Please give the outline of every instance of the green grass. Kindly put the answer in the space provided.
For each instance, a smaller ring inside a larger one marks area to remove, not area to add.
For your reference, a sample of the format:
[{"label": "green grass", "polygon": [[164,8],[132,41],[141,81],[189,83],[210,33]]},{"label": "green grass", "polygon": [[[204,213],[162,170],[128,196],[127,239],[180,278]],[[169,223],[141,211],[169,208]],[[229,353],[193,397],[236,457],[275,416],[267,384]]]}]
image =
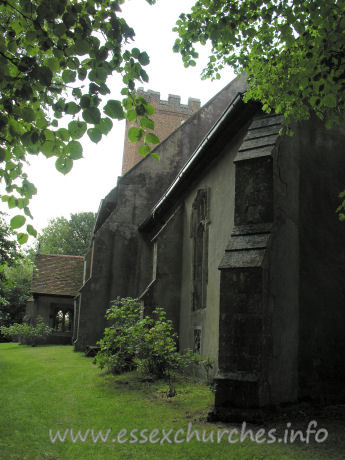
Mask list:
[{"label": "green grass", "polygon": [[[202,434],[202,430],[232,429],[230,425],[205,423],[205,416],[212,406],[213,395],[204,384],[190,381],[177,384],[178,394],[175,398],[166,398],[167,387],[163,382],[152,383],[140,381],[135,374],[117,376],[105,375],[88,359],[81,354],[72,352],[72,347],[62,346],[31,347],[10,343],[1,343],[0,351],[0,460],[39,460],[136,459],[140,460],[171,459],[242,459],[294,459],[343,459],[344,445],[340,446],[344,436],[343,426],[331,425],[328,440],[322,444],[258,444],[249,441],[230,445],[225,438],[220,444],[193,441],[180,444],[123,443],[111,442],[121,429],[134,430],[172,429],[176,432],[179,428],[186,429],[190,421]],[[111,427],[111,435],[106,443],[99,441],[95,444],[90,437],[84,444],[80,441],[73,443],[68,436],[64,443],[57,441],[52,445],[49,436],[49,428],[63,432],[67,428],[84,433],[88,427],[105,432]]]}]

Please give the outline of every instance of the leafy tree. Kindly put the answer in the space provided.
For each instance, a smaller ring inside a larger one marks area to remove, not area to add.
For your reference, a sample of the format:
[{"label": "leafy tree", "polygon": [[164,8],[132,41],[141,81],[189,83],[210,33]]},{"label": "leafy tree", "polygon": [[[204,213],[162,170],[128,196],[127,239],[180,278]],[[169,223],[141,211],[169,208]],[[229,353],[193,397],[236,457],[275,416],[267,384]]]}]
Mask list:
[{"label": "leafy tree", "polygon": [[0,213],[0,325],[7,325],[11,324],[15,321],[21,321],[24,313],[26,301],[30,294],[30,289],[32,274],[32,263],[24,258],[23,254],[18,249],[13,232],[7,224],[3,213]]},{"label": "leafy tree", "polygon": [[[150,153],[150,145],[158,140],[148,132],[155,127],[150,117],[155,109],[141,97],[135,97],[135,81],[148,81],[148,76],[143,67],[150,63],[147,53],[131,47],[130,43],[134,36],[134,31],[121,16],[120,6],[125,0],[0,0],[0,179],[6,188],[6,194],[1,198],[10,208],[19,208],[22,213],[11,220],[11,227],[16,230],[23,228],[31,214],[28,206],[30,198],[36,193],[36,189],[23,171],[23,166],[29,155],[36,155],[41,151],[47,158],[56,156],[56,168],[63,174],[70,172],[74,161],[82,157],[82,146],[79,141],[85,133],[96,143],[111,130],[114,118],[120,120],[126,117],[130,120],[138,122],[138,126],[131,129],[129,135],[131,140],[144,139],[145,143],[141,150],[143,154]],[[122,101],[109,98],[110,91],[106,83],[114,72],[123,76]],[[29,234],[36,236],[36,230],[28,223],[26,230],[18,233],[19,243],[26,243]],[[152,4],[156,0],[145,0]]]},{"label": "leafy tree", "polygon": [[0,282],[0,290],[1,294],[0,303],[0,325],[7,326],[16,322],[21,322],[25,314],[26,302],[31,294],[31,285],[33,265],[30,259],[22,256],[23,257],[17,259],[16,263],[10,265],[6,265],[4,269],[4,275]]},{"label": "leafy tree", "polygon": [[144,315],[142,303],[139,299],[117,297],[107,311],[106,317],[112,324],[104,330],[104,336],[98,343],[100,350],[96,356],[96,362],[101,368],[105,368],[113,373],[121,373],[129,370],[136,369],[144,374],[159,378],[166,377],[169,383],[170,391],[169,395],[172,396],[176,394],[173,383],[175,374],[184,370],[193,364],[200,364],[201,360],[200,355],[192,354],[189,349],[183,354],[179,353],[177,343],[178,338],[175,332],[171,321],[167,319],[166,314],[162,308],[156,307],[150,317]]},{"label": "leafy tree", "polygon": [[13,232],[5,220],[5,214],[0,211],[0,280],[3,275],[4,266],[7,264],[13,264],[19,255],[18,248],[16,243],[13,239]]},{"label": "leafy tree", "polygon": [[190,14],[181,14],[175,29],[179,35],[173,49],[181,54],[186,67],[194,64],[198,54],[195,47],[196,42],[202,45],[211,42],[212,51],[207,65],[203,72],[203,78],[220,78],[219,71],[229,64],[239,72],[247,72],[250,87],[245,96],[245,100],[254,99],[262,102],[264,110],[283,114],[287,120],[307,120],[313,113],[326,122],[327,127],[344,122],[345,104],[345,0],[303,0],[297,1],[269,0],[197,0]]},{"label": "leafy tree", "polygon": [[95,222],[95,214],[91,212],[82,212],[78,213],[72,214],[69,220],[64,217],[60,217],[50,220],[48,226],[43,229],[39,237],[39,241],[41,253],[46,254],[54,254],[77,255],[85,256],[89,248],[92,236],[92,233]]}]

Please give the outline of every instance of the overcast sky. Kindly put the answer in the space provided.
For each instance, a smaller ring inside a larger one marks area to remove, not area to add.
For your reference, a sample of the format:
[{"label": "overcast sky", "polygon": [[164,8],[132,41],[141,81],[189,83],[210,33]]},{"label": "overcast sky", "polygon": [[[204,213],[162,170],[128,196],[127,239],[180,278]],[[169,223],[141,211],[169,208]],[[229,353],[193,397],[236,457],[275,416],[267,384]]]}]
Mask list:
[{"label": "overcast sky", "polygon": [[[69,217],[70,213],[86,211],[97,211],[100,201],[116,184],[117,178],[121,173],[123,144],[124,140],[124,122],[114,121],[114,129],[97,144],[93,144],[86,135],[81,140],[84,151],[84,158],[74,162],[73,170],[65,176],[55,170],[55,158],[47,159],[41,154],[37,157],[30,155],[30,165],[27,169],[30,180],[36,185],[38,192],[31,202],[30,208],[34,218],[33,225],[39,230],[46,226],[50,218],[61,216]],[[177,34],[171,31],[180,13],[189,11],[194,2],[190,0],[158,1],[156,5],[151,6],[144,0],[128,0],[122,7],[123,15],[129,25],[135,29],[136,39],[133,45],[149,54],[151,62],[146,68],[150,78],[149,83],[142,85],[145,90],[150,89],[161,93],[161,98],[166,100],[169,94],[181,95],[181,103],[187,104],[188,97],[200,98],[202,105],[225,86],[234,76],[230,67],[219,81],[202,81],[200,75],[203,65],[207,63],[206,54],[200,59],[197,67],[185,69],[181,57],[171,50]],[[116,76],[108,84],[112,91],[111,98],[119,98],[122,85],[121,79]],[[9,212],[3,205],[3,210]]]}]

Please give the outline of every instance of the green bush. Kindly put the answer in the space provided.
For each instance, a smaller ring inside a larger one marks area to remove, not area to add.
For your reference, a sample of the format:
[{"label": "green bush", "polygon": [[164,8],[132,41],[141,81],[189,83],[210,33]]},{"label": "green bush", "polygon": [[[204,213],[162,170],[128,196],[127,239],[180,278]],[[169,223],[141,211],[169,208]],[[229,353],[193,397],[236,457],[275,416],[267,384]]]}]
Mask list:
[{"label": "green bush", "polygon": [[47,340],[47,337],[51,334],[53,330],[43,322],[42,318],[38,316],[37,321],[35,326],[22,323],[24,324],[15,323],[8,327],[4,326],[0,327],[1,334],[5,337],[10,339],[23,345],[31,345],[33,346],[45,344]]},{"label": "green bush", "polygon": [[118,297],[113,303],[111,307],[106,313],[106,318],[114,323],[111,326],[105,329],[104,336],[97,344],[102,348],[96,357],[96,362],[101,368],[105,368],[113,373],[120,373],[134,369],[135,365],[134,361],[137,343],[136,338],[139,334],[140,322],[142,315],[142,309],[141,304],[138,300],[130,298],[119,299]]},{"label": "green bush", "polygon": [[114,323],[105,329],[104,338],[98,342],[101,349],[96,358],[96,362],[101,368],[105,368],[113,373],[119,373],[130,370],[137,369],[143,373],[155,377],[168,377],[169,381],[174,374],[182,370],[193,363],[200,361],[200,357],[189,352],[182,354],[178,353],[177,336],[174,331],[172,322],[166,318],[166,314],[162,308],[155,308],[152,317],[144,316],[142,304],[138,299],[126,298],[117,298],[107,312],[106,318]]}]

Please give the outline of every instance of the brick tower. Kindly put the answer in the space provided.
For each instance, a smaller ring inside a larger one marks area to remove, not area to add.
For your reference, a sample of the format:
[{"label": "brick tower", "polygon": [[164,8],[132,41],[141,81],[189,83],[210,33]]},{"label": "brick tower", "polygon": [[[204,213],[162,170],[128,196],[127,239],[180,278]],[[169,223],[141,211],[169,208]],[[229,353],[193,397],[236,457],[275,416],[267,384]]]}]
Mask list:
[{"label": "brick tower", "polygon": [[[171,133],[180,126],[182,122],[199,110],[200,106],[200,99],[188,98],[188,105],[182,104],[180,102],[180,96],[174,95],[168,95],[168,101],[160,100],[160,93],[151,90],[145,91],[141,87],[137,91],[137,96],[143,96],[148,102],[154,106],[155,112],[151,118],[155,121],[155,126],[154,133],[163,141]],[[138,153],[139,143],[131,143],[128,138],[128,130],[131,126],[135,126],[134,123],[129,123],[127,120],[126,125],[123,156],[122,171],[123,175],[144,157]]]}]

